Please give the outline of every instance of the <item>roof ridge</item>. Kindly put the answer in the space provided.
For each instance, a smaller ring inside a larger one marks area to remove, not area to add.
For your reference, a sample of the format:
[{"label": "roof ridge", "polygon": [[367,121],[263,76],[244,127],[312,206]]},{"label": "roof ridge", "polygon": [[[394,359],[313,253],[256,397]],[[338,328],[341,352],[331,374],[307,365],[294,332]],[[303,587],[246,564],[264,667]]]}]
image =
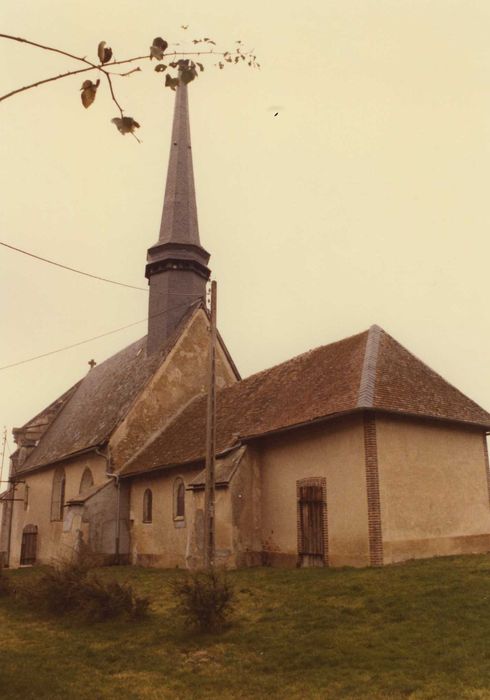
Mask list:
[{"label": "roof ridge", "polygon": [[437,377],[463,398],[477,408],[490,416],[490,413],[478,403],[445,377],[417,355],[410,350],[393,336],[383,331],[387,337],[400,347],[417,362],[427,369],[431,373]]},{"label": "roof ridge", "polygon": [[[318,352],[324,349],[341,343],[345,343],[353,338],[359,337],[365,334],[368,334],[370,329],[368,329],[334,341],[312,348],[280,362],[251,374],[241,379],[239,383],[247,382],[248,380],[271,371],[277,368],[293,362],[313,353]],[[222,390],[230,388],[225,386]]]},{"label": "roof ridge", "polygon": [[369,329],[367,338],[364,358],[359,388],[357,408],[369,408],[373,406],[377,372],[377,364],[379,352],[379,347],[381,335],[385,331],[374,323]]}]

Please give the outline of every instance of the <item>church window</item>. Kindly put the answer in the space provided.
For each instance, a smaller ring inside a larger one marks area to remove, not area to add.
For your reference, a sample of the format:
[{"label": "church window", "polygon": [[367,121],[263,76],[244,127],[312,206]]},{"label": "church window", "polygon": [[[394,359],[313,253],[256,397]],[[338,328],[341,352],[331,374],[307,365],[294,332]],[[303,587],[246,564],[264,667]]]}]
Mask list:
[{"label": "church window", "polygon": [[62,467],[58,467],[55,472],[53,479],[51,509],[51,521],[58,521],[63,520],[63,512],[65,497],[65,472]]},{"label": "church window", "polygon": [[150,489],[146,489],[144,493],[143,500],[143,523],[152,523],[152,492]]},{"label": "church window", "polygon": [[91,470],[87,467],[84,471],[80,483],[79,494],[82,494],[88,491],[92,487],[94,483],[93,476]]},{"label": "church window", "polygon": [[182,478],[179,477],[175,480],[174,485],[174,520],[184,520],[185,514],[185,486]]},{"label": "church window", "polygon": [[28,509],[29,501],[29,487],[27,483],[25,484],[24,493],[24,510],[26,510]]}]

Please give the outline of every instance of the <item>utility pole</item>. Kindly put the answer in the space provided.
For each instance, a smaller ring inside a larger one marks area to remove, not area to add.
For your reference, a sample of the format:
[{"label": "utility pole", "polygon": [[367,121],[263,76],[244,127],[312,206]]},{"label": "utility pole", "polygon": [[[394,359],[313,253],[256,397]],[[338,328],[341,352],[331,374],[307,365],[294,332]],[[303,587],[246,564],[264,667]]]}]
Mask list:
[{"label": "utility pole", "polygon": [[7,430],[6,426],[4,426],[3,439],[2,456],[1,460],[0,473],[0,491],[1,489],[1,485],[3,478],[4,459],[5,455],[7,439]]},{"label": "utility pole", "polygon": [[214,567],[215,551],[215,466],[216,444],[216,344],[217,332],[216,328],[217,300],[217,283],[213,279],[211,286],[210,331],[209,343],[208,372],[207,415],[206,444],[206,468],[204,518],[204,567],[208,569]]}]

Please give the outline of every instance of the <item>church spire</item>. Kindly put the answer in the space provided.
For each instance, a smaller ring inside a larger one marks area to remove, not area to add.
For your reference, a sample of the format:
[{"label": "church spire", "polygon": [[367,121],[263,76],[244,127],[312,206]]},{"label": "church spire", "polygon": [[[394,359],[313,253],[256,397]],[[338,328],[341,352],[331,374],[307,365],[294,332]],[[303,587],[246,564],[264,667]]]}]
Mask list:
[{"label": "church spire", "polygon": [[147,352],[153,352],[161,348],[187,312],[190,304],[205,296],[206,285],[210,272],[207,266],[209,255],[200,244],[193,170],[189,120],[187,86],[181,82],[176,91],[172,136],[162,217],[158,242],[148,250],[146,272],[150,288]]},{"label": "church spire", "polygon": [[191,145],[187,85],[181,83],[176,92],[171,144],[166,186],[159,238],[160,242],[174,242],[200,244],[198,226]]}]

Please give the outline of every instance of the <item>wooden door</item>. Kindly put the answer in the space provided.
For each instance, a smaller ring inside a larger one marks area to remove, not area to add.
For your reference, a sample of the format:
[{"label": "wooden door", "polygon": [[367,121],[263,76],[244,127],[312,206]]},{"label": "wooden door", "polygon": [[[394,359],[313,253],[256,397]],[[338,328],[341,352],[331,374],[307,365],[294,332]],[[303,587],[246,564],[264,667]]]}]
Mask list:
[{"label": "wooden door", "polygon": [[37,526],[31,525],[27,525],[24,529],[22,534],[21,555],[20,564],[25,565],[34,564],[36,560],[37,540]]},{"label": "wooden door", "polygon": [[307,567],[324,566],[326,562],[326,522],[325,479],[309,479],[298,482],[297,486],[298,500],[298,549],[300,566]]}]

